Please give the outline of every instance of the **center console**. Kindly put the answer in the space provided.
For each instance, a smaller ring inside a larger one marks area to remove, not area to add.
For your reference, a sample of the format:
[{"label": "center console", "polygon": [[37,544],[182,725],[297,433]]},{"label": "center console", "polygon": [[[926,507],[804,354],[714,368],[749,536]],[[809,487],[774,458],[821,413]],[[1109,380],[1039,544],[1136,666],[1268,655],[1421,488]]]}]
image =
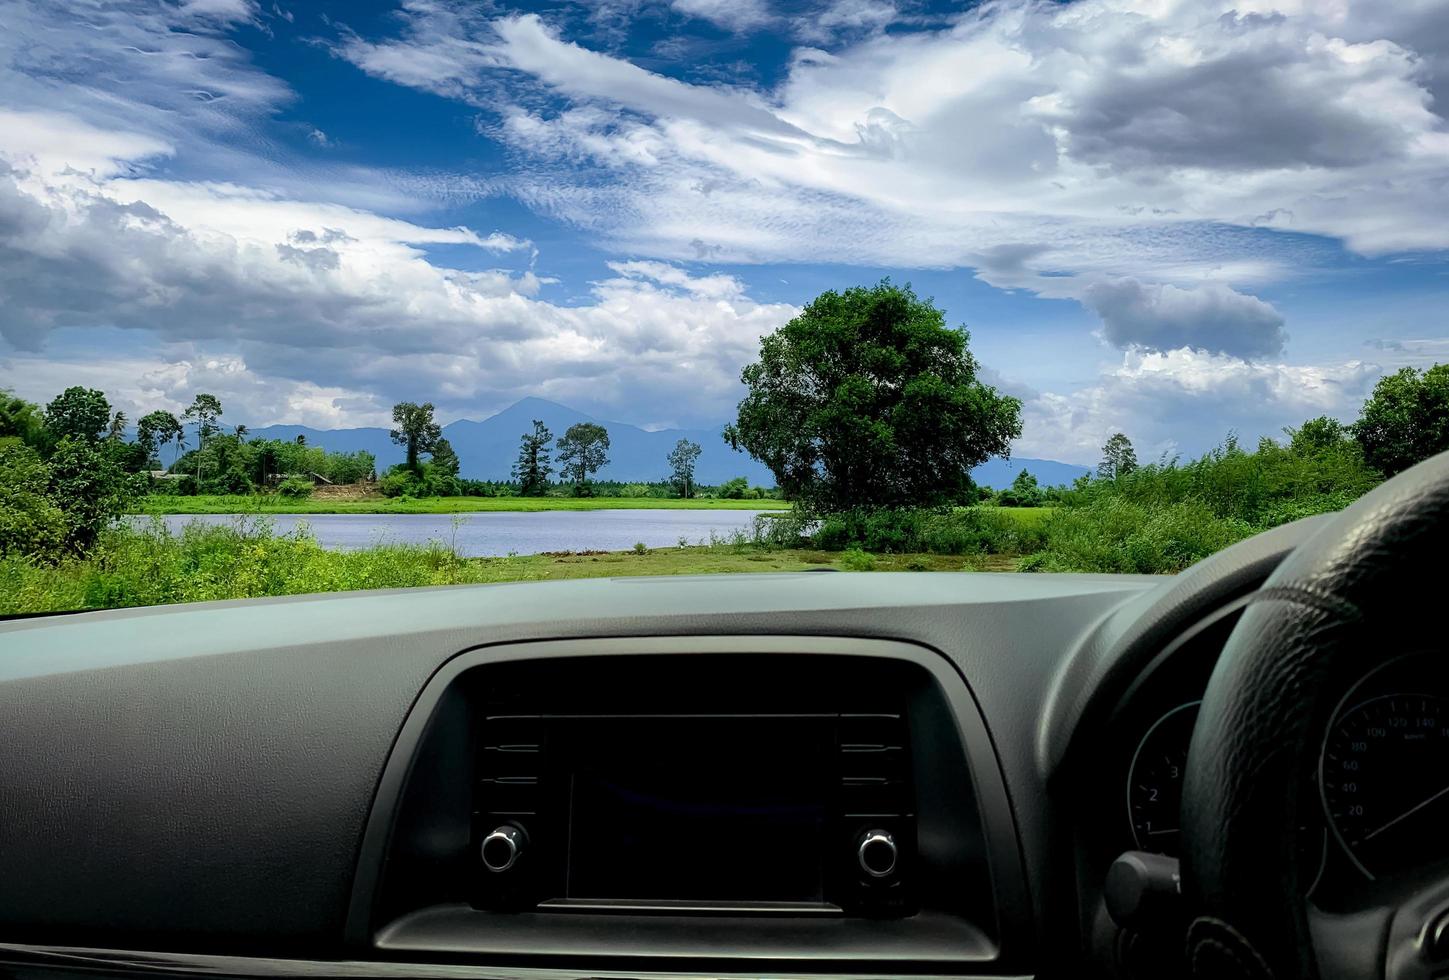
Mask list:
[{"label": "center console", "polygon": [[474,901],[481,908],[722,912],[904,916],[914,911],[911,883],[915,848],[914,790],[904,691],[889,669],[854,661],[834,680],[783,686],[777,664],[745,658],[645,662],[585,660],[492,670],[477,731],[474,839],[479,862]]},{"label": "center console", "polygon": [[689,966],[738,959],[841,973],[844,966],[993,973],[1010,965],[1010,907],[1026,904],[1010,816],[988,739],[962,680],[932,652],[903,644],[845,639],[692,637],[526,644],[464,653],[421,697],[390,762],[366,836],[348,928],[374,954],[516,957],[520,960]]}]

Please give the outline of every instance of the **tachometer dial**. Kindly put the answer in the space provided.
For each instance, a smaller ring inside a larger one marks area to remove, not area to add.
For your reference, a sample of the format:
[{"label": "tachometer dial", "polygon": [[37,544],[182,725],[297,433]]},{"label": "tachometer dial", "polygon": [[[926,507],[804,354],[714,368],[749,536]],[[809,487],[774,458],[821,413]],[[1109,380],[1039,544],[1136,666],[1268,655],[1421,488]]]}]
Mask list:
[{"label": "tachometer dial", "polygon": [[1370,698],[1344,710],[1330,730],[1320,762],[1320,787],[1332,830],[1360,869],[1372,878],[1418,865],[1436,850],[1426,842],[1441,835],[1449,820],[1449,701],[1437,696],[1399,693]]},{"label": "tachometer dial", "polygon": [[1200,703],[1195,701],[1180,706],[1164,715],[1147,731],[1134,754],[1129,773],[1128,806],[1136,845],[1141,850],[1177,856],[1180,836],[1180,814],[1183,782],[1188,749]]}]

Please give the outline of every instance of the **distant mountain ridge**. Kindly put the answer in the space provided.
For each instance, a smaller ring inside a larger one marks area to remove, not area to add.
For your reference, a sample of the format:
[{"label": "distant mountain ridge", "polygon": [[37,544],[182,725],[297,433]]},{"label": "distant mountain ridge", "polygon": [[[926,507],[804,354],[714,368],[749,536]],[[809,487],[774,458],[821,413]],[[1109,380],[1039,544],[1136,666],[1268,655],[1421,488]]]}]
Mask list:
[{"label": "distant mountain ridge", "polygon": [[[507,481],[517,456],[520,436],[531,429],[534,418],[544,422],[558,439],[574,423],[593,422],[603,425],[610,434],[609,464],[597,474],[602,479],[645,482],[668,478],[667,454],[682,437],[701,445],[695,479],[702,484],[716,484],[744,475],[751,485],[774,486],[775,479],[768,468],[743,453],[732,450],[723,440],[723,426],[706,429],[666,429],[649,431],[630,424],[600,419],[543,398],[527,397],[485,420],[457,420],[443,427],[443,433],[459,457],[463,478]],[[292,440],[302,434],[308,443],[336,452],[368,451],[376,457],[380,470],[404,460],[404,448],[393,443],[386,428],[374,427],[326,430],[296,425],[276,425],[250,430],[253,437]],[[1018,459],[1010,461],[992,460],[972,472],[976,482],[998,489],[1009,485],[1023,467],[1033,473],[1043,486],[1070,482],[1088,469],[1048,460]]]}]

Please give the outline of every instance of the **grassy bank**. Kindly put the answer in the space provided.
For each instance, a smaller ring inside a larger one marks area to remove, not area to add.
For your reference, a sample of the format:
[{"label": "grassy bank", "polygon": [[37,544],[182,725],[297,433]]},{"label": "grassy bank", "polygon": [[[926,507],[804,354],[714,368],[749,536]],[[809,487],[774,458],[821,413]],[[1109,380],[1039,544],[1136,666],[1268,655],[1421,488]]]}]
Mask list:
[{"label": "grassy bank", "polygon": [[551,554],[498,558],[459,558],[444,546],[378,547],[349,552],[325,550],[303,533],[275,535],[264,519],[231,527],[191,527],[174,536],[158,528],[110,531],[89,558],[45,565],[18,558],[0,558],[0,614],[32,613],[364,589],[605,577],[807,570],[828,567],[851,570],[938,571],[1012,570],[1016,560],[1003,556],[922,554],[868,555],[858,550],[827,552],[809,548],[769,548],[743,540],[718,545],[622,552]]},{"label": "grassy bank", "polygon": [[174,496],[156,495],[140,498],[134,512],[144,514],[440,514],[486,512],[588,511],[611,509],[684,509],[773,510],[789,508],[789,504],[780,500],[692,499],[632,497],[609,498],[523,497],[482,497],[382,498],[362,500],[300,500],[274,495],[216,495]]}]

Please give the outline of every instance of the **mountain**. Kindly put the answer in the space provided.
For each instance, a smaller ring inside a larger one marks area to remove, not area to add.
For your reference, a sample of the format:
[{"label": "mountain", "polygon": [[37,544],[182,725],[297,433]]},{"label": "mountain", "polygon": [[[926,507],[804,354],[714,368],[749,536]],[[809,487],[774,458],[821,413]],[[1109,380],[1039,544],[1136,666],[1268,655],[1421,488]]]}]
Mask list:
[{"label": "mountain", "polygon": [[1021,470],[1025,469],[1035,477],[1041,487],[1069,485],[1078,477],[1093,472],[1088,467],[1051,460],[1031,458],[1014,457],[1009,460],[994,458],[972,470],[972,478],[977,484],[1000,490],[1009,487]]},{"label": "mountain", "polygon": [[[776,482],[768,469],[745,454],[732,451],[722,438],[723,426],[707,429],[670,429],[649,431],[624,423],[598,419],[571,408],[541,398],[529,397],[482,421],[458,420],[443,427],[443,433],[461,460],[461,475],[468,478],[506,480],[518,453],[519,437],[531,429],[534,418],[543,421],[558,439],[572,424],[595,421],[610,432],[609,464],[598,473],[599,478],[626,481],[650,481],[668,478],[667,455],[681,437],[700,444],[702,451],[696,466],[696,479],[702,484],[716,484],[744,475],[751,485],[771,486]],[[403,448],[391,442],[386,428],[317,429],[294,425],[276,425],[252,430],[253,437],[290,440],[304,434],[308,443],[336,452],[369,451],[376,457],[380,470],[404,460]],[[1024,466],[1045,486],[1069,482],[1088,469],[1048,460],[1016,459],[1009,462],[994,459],[973,471],[974,480],[995,489],[1007,487]]]},{"label": "mountain", "polygon": [[[600,419],[544,399],[531,397],[523,399],[484,421],[458,420],[443,427],[443,433],[459,457],[463,478],[507,480],[518,453],[520,435],[531,430],[534,418],[543,421],[558,439],[573,424],[593,421],[606,427],[610,435],[609,464],[599,471],[598,478],[626,481],[665,480],[670,473],[666,458],[679,439],[686,438],[699,444],[702,450],[696,465],[696,480],[704,484],[718,484],[738,476],[745,476],[751,485],[772,486],[775,481],[768,469],[745,454],[732,451],[722,438],[723,425],[712,429],[672,429],[649,431],[624,423]],[[301,433],[309,444],[335,451],[367,450],[375,455],[380,470],[404,460],[404,448],[391,442],[387,428],[322,430],[293,425],[277,425],[251,430],[253,437],[293,440]]]}]

